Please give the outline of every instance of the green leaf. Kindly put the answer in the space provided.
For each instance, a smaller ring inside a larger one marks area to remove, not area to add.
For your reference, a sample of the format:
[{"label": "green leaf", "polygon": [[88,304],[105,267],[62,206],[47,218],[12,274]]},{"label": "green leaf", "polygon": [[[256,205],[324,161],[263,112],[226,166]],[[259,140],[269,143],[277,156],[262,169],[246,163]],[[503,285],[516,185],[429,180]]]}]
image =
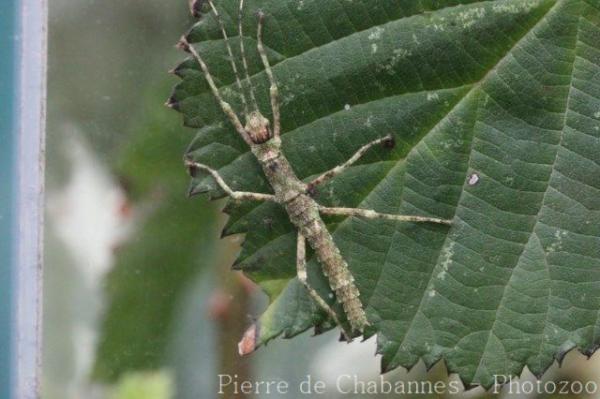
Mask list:
[{"label": "green leaf", "polygon": [[[452,227],[347,219],[327,220],[335,239],[351,269],[377,336],[383,371],[414,365],[421,357],[429,367],[441,359],[468,384],[492,385],[494,374],[519,375],[525,365],[538,376],[573,347],[592,354],[600,341],[600,2],[596,0],[561,0],[431,1],[378,0],[343,2],[328,0],[250,0],[244,21],[248,43],[257,24],[253,12],[260,6],[267,14],[265,39],[282,93],[283,148],[298,175],[304,179],[338,165],[369,141],[393,132],[398,146],[393,150],[377,149],[319,193],[321,203],[374,209],[381,212],[426,215],[453,219]],[[230,204],[226,234],[247,233],[238,264],[269,292],[272,302],[260,320],[260,344],[282,334],[289,338],[311,327],[330,327],[295,280],[294,231],[281,207],[271,204]],[[221,114],[196,65],[187,61],[177,71],[183,79],[171,97],[189,126],[200,128],[188,155],[213,166],[237,189],[268,192],[269,188],[255,160]],[[224,45],[214,19],[207,14],[187,35],[207,60],[227,96],[240,110],[228,65],[223,62]],[[265,72],[255,72],[252,78],[264,113],[269,109]],[[223,195],[205,175],[192,180],[191,193],[210,192],[214,198]],[[315,260],[309,264],[311,284],[327,299],[329,290]],[[221,1],[227,27],[233,37],[236,0]],[[255,51],[249,51],[252,64],[257,65]]]},{"label": "green leaf", "polygon": [[115,390],[110,397],[113,399],[169,399],[175,397],[174,392],[172,378],[168,373],[164,372],[142,373],[128,373],[120,380]]}]

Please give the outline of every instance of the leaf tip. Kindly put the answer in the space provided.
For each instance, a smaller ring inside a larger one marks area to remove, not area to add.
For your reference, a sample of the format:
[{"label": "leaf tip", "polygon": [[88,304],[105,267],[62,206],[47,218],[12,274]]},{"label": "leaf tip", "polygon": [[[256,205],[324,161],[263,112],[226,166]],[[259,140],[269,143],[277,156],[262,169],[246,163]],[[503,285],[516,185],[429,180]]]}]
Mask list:
[{"label": "leaf tip", "polygon": [[390,363],[382,361],[381,363],[381,367],[380,368],[381,374],[385,374],[391,371],[394,367],[392,367]]},{"label": "leaf tip", "polygon": [[338,342],[344,342],[348,344],[352,343],[353,341],[353,337],[349,335],[342,330],[341,330],[339,335]]},{"label": "leaf tip", "polygon": [[[227,237],[235,235],[241,233],[238,231],[234,229],[232,225],[228,223],[229,224],[225,225],[221,231],[220,238],[223,239]],[[229,213],[222,211],[226,214],[228,214]]]},{"label": "leaf tip", "polygon": [[189,0],[189,6],[190,12],[193,17],[198,19],[202,17],[202,9],[205,3],[205,0]]},{"label": "leaf tip", "polygon": [[165,103],[164,105],[168,107],[177,111],[180,111],[179,101],[178,103],[172,95]]},{"label": "leaf tip", "polygon": [[587,357],[588,360],[593,356],[600,347],[600,344],[594,344],[594,345],[587,349],[583,351],[582,352],[583,355]]},{"label": "leaf tip", "polygon": [[245,266],[240,258],[237,258],[232,265],[232,270],[237,271],[243,271]]},{"label": "leaf tip", "polygon": [[197,195],[202,194],[202,192],[197,189],[193,184],[191,184],[188,190],[187,194],[188,198],[191,198]]},{"label": "leaf tip", "polygon": [[175,46],[177,49],[182,50],[188,53],[190,53],[190,45],[188,41],[186,35],[182,36]]},{"label": "leaf tip", "polygon": [[246,356],[250,354],[255,351],[257,347],[257,343],[259,332],[259,328],[258,323],[254,323],[247,329],[242,338],[238,344],[238,352],[240,356]]},{"label": "leaf tip", "polygon": [[556,353],[555,358],[560,368],[561,367],[562,367],[563,362],[569,352],[575,348],[576,348],[576,344],[571,341],[567,341],[560,347]]},{"label": "leaf tip", "polygon": [[168,70],[168,73],[172,75],[177,76],[181,78],[183,77],[182,74],[182,65],[184,64],[181,64],[177,66]]}]

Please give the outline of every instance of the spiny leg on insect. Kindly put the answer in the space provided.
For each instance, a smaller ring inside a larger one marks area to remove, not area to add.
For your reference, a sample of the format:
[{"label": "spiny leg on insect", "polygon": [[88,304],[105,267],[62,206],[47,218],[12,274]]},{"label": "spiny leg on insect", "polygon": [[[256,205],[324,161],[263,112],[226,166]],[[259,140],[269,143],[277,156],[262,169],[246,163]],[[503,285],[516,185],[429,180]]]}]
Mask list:
[{"label": "spiny leg on insect", "polygon": [[[344,163],[324,173],[306,184],[299,179],[281,149],[281,120],[278,87],[263,44],[264,12],[258,11],[257,49],[270,85],[269,91],[273,120],[273,129],[267,118],[260,112],[251,80],[243,42],[242,19],[244,0],[240,0],[238,28],[240,39],[240,50],[245,76],[244,82],[248,86],[253,109],[250,109],[225,27],[218,10],[212,0],[207,0],[219,24],[227,49],[244,110],[245,126],[240,120],[233,108],[222,96],[201,54],[183,37],[178,46],[190,53],[199,65],[215,99],[240,136],[248,145],[260,164],[274,194],[234,191],[217,172],[209,166],[187,158],[184,163],[191,170],[201,170],[210,174],[221,189],[231,198],[238,201],[270,201],[278,203],[284,207],[290,220],[297,229],[297,277],[312,299],[341,329],[347,341],[351,340],[355,332],[362,333],[369,323],[350,270],[320,215],[337,215],[373,219],[382,219],[400,222],[423,222],[450,225],[451,220],[420,216],[384,214],[369,209],[349,208],[332,208],[319,205],[313,197],[315,187],[328,182],[345,171],[376,145],[393,145],[393,138],[390,134],[362,146]],[[337,314],[325,300],[309,285],[306,267],[306,242],[312,247],[331,288],[335,293],[344,310],[350,329],[342,324]]]}]

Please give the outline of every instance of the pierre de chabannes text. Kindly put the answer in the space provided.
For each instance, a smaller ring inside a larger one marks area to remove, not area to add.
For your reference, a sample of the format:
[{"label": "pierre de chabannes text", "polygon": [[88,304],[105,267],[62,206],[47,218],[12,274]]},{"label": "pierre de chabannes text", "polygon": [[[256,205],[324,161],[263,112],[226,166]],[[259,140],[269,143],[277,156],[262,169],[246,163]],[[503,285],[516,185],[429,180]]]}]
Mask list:
[{"label": "pierre de chabannes text", "polygon": [[[218,395],[230,394],[291,395],[325,395],[329,393],[334,393],[352,395],[360,394],[365,395],[385,395],[408,394],[412,395],[449,394],[460,394],[464,389],[460,380],[438,381],[388,381],[382,375],[377,379],[364,381],[355,375],[342,374],[331,384],[309,375],[294,383],[280,379],[266,380],[249,380],[241,379],[236,375],[218,374]],[[494,376],[496,385],[491,389],[492,393],[506,392],[510,394],[580,394],[584,393],[590,395],[600,393],[600,387],[594,382],[564,381],[520,381],[511,377],[500,375]]]}]

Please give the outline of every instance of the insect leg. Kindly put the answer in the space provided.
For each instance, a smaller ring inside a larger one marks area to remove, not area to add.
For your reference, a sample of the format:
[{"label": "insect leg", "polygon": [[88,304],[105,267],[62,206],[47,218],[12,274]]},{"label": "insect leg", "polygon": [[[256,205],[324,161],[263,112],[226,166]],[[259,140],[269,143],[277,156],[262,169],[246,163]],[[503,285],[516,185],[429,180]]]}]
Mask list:
[{"label": "insect leg", "polygon": [[253,103],[255,111],[258,111],[258,105],[255,94],[254,89],[251,82],[248,64],[246,56],[245,49],[243,31],[242,20],[244,5],[244,0],[240,0],[238,18],[238,24],[240,43],[240,49],[242,61],[245,72],[245,79],[249,87],[251,99]]},{"label": "insect leg", "polygon": [[438,224],[451,225],[453,221],[445,219],[421,216],[403,215],[399,215],[379,213],[373,210],[354,208],[334,208],[319,206],[319,213],[326,215],[332,215],[358,217],[368,219],[380,219],[405,222],[433,223]]},{"label": "insect leg", "polygon": [[377,145],[388,142],[392,142],[393,138],[391,135],[387,135],[386,137],[380,138],[369,143],[363,146],[349,159],[344,163],[324,173],[318,177],[313,180],[308,184],[309,188],[313,188],[328,181],[332,179],[340,174],[357,161],[371,148]]},{"label": "insect leg", "polygon": [[347,342],[351,342],[351,335],[343,328],[337,315],[335,312],[308,283],[308,278],[306,266],[306,241],[304,236],[298,231],[297,246],[297,278],[306,289],[310,297],[318,304],[320,308],[324,310],[329,317],[342,329],[342,333]]},{"label": "insect leg", "polygon": [[274,195],[265,194],[259,193],[236,191],[232,190],[227,184],[217,171],[213,169],[206,165],[189,160],[185,160],[185,165],[189,168],[195,169],[199,169],[209,173],[214,179],[221,189],[229,196],[235,200],[269,201],[277,201]]},{"label": "insect leg", "polygon": [[[221,16],[214,4],[212,0],[207,0],[217,20],[221,30],[226,46],[230,60],[231,65],[235,76],[237,85],[240,92],[240,97],[244,106],[245,114],[248,114],[248,107],[246,98],[244,93],[244,89],[242,85],[233,53],[225,27]],[[240,39],[241,41],[241,34]]]},{"label": "insect leg", "polygon": [[262,11],[258,13],[259,19],[257,37],[257,44],[258,50],[270,83],[270,92],[271,104],[273,115],[274,131],[273,129],[274,137],[279,137],[281,128],[281,122],[278,87],[269,62],[268,57],[263,44],[263,28],[265,15]]},{"label": "insect leg", "polygon": [[253,146],[253,142],[240,121],[230,104],[225,101],[221,95],[207,66],[203,59],[196,49],[190,44],[185,37],[182,37],[178,45],[182,49],[192,54],[200,66],[204,74],[206,80],[213,94],[223,111],[230,120],[239,134],[249,146]]}]

